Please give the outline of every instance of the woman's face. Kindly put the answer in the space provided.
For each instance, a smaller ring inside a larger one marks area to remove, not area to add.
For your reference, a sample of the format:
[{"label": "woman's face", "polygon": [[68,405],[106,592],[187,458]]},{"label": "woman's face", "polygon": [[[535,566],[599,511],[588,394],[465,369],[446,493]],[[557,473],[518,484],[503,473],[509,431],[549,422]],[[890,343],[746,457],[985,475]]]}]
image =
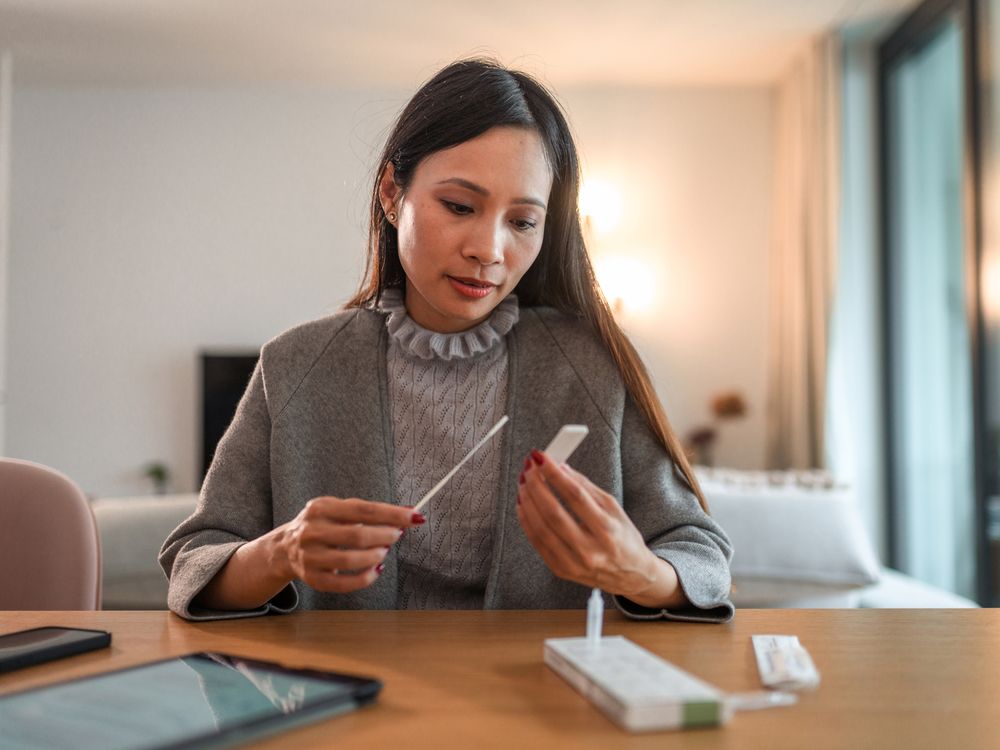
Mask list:
[{"label": "woman's face", "polygon": [[540,252],[548,202],[553,179],[540,138],[533,129],[506,126],[494,128],[473,139],[430,155],[418,164],[407,190],[401,191],[393,180],[391,164],[379,185],[384,211],[395,210],[400,260],[407,279],[405,301],[408,314],[419,325],[438,332],[454,332],[469,329],[487,318],[500,301],[511,292]]}]

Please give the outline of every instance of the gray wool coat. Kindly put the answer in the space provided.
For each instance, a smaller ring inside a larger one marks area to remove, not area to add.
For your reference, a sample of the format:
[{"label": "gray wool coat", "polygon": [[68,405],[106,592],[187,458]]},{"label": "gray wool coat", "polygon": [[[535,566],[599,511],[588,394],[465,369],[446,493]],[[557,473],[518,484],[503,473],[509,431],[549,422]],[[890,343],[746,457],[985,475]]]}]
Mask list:
[{"label": "gray wool coat", "polygon": [[[260,609],[244,612],[218,612],[199,607],[193,600],[241,545],[294,518],[311,498],[322,495],[353,497],[410,505],[418,498],[394,497],[392,436],[387,391],[385,313],[357,308],[295,327],[267,343],[230,427],[219,444],[194,512],[166,539],[158,559],[169,580],[168,606],[188,620],[248,616],[296,609],[391,609],[397,606],[397,559],[394,549],[385,560],[385,571],[370,587],[348,594],[323,593],[297,580]],[[612,599],[626,614],[637,618],[728,621],[735,611],[729,599],[731,546],[723,530],[703,510],[625,390],[618,369],[597,337],[578,320],[548,308],[522,308],[519,322],[509,334],[508,426],[504,430],[499,480],[503,489],[495,520],[493,554],[483,605],[488,609],[585,608],[590,589],[554,576],[523,534],[515,513],[518,477],[529,451],[543,447],[564,423],[588,424],[590,433],[568,462],[620,501],[654,553],[674,566],[691,607],[682,611],[649,610],[619,597]]]}]

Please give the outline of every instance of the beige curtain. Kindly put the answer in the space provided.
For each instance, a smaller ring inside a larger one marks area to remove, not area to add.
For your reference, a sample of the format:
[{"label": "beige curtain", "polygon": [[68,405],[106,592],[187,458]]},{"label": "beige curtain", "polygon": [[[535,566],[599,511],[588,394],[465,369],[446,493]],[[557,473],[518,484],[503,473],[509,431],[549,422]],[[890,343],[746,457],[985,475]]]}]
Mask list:
[{"label": "beige curtain", "polygon": [[12,54],[0,48],[0,455],[5,455],[5,427],[7,382],[6,345],[8,292],[9,222],[9,195],[11,151],[12,63]]},{"label": "beige curtain", "polygon": [[828,332],[835,274],[839,182],[840,80],[839,43],[833,34],[812,41],[786,72],[777,89],[774,205],[771,268],[771,304],[767,458],[770,468],[821,468],[824,464],[824,420]]}]

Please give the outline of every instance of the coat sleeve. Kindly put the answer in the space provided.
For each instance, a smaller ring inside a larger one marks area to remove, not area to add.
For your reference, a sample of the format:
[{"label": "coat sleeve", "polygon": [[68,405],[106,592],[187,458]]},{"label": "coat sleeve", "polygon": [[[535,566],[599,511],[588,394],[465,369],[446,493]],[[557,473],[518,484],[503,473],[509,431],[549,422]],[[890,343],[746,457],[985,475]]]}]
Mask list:
[{"label": "coat sleeve", "polygon": [[262,607],[247,611],[216,611],[199,606],[195,598],[224,566],[239,547],[271,530],[273,526],[270,473],[270,433],[271,425],[261,361],[258,362],[248,387],[242,398],[232,422],[219,444],[202,488],[195,512],[170,534],[160,550],[159,562],[169,580],[168,605],[173,612],[189,620],[204,620],[255,616],[273,612],[289,612],[297,607],[298,599],[294,586],[290,584]]},{"label": "coat sleeve", "polygon": [[627,616],[638,619],[661,619],[712,622],[727,622],[734,616],[734,607],[729,598],[731,579],[729,564],[732,556],[732,547],[724,531],[701,507],[693,490],[688,486],[631,398],[626,398],[622,429],[621,450],[624,507],[654,554],[674,567],[685,595],[692,606],[682,610],[658,610],[646,608],[620,596],[612,597],[616,605]]}]

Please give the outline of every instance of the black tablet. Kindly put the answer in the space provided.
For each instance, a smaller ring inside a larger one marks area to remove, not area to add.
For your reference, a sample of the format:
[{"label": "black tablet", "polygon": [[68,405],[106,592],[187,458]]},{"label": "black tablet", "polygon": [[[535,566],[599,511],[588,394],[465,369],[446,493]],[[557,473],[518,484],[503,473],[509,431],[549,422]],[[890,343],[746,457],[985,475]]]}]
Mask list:
[{"label": "black tablet", "polygon": [[375,699],[382,683],[370,678],[312,670],[292,669],[273,663],[214,653],[196,653],[0,696],[0,745],[6,750],[57,748],[116,750],[229,747],[356,708]]}]

